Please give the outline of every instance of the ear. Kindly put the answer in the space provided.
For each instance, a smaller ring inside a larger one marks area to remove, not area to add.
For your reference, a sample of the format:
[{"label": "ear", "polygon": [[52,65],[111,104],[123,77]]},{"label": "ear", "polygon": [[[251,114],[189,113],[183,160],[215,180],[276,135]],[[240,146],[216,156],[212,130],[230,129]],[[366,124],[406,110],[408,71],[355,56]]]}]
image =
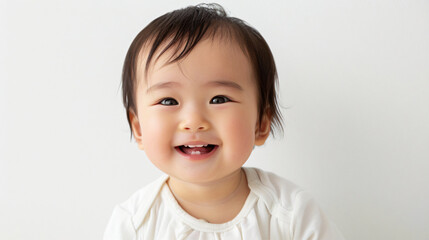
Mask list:
[{"label": "ear", "polygon": [[255,136],[255,145],[260,146],[264,144],[270,133],[271,127],[271,120],[266,113],[264,115],[260,123],[258,122],[256,127]]},{"label": "ear", "polygon": [[140,124],[137,116],[133,111],[129,111],[128,113],[132,130],[133,135],[138,145],[139,149],[143,150],[142,135]]}]

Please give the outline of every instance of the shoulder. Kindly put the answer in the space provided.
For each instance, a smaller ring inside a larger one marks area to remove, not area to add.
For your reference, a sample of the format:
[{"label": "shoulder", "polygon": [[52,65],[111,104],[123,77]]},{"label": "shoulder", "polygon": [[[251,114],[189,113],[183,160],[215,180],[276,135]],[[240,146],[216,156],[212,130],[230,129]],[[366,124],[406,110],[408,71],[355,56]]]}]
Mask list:
[{"label": "shoulder", "polygon": [[331,223],[318,205],[313,196],[295,184],[273,173],[254,168],[245,169],[250,178],[249,186],[255,194],[259,196],[262,201],[264,201],[266,206],[270,213],[280,221],[289,225],[289,233],[291,239],[316,239],[343,239],[341,234],[333,223]]},{"label": "shoulder", "polygon": [[168,176],[162,176],[153,182],[140,189],[129,197],[127,200],[122,203],[117,205],[114,209],[104,234],[104,239],[135,239],[136,232],[140,225],[143,221],[160,191]]},{"label": "shoulder", "polygon": [[133,194],[127,200],[120,204],[118,206],[131,214],[136,221],[138,217],[139,218],[144,218],[144,216],[147,212],[156,198],[162,187],[168,177],[166,176],[161,176],[161,177],[142,188],[137,191]]},{"label": "shoulder", "polygon": [[300,199],[300,195],[305,194],[304,190],[300,187],[292,182],[281,177],[273,173],[256,168],[245,168],[246,173],[248,177],[249,187],[261,198],[266,202],[266,204],[273,208],[277,205],[279,205],[286,210],[290,211],[294,208],[296,201]]}]

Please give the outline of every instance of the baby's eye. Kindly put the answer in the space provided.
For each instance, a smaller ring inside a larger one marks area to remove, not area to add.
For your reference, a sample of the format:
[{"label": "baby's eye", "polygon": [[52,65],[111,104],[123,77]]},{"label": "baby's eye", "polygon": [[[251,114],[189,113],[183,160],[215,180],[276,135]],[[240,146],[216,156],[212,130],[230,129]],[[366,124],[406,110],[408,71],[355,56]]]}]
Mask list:
[{"label": "baby's eye", "polygon": [[178,105],[178,103],[175,99],[171,98],[166,98],[162,99],[159,103],[159,104],[169,106],[174,105]]},{"label": "baby's eye", "polygon": [[227,97],[223,96],[217,96],[213,97],[210,101],[210,104],[220,104],[232,101]]}]

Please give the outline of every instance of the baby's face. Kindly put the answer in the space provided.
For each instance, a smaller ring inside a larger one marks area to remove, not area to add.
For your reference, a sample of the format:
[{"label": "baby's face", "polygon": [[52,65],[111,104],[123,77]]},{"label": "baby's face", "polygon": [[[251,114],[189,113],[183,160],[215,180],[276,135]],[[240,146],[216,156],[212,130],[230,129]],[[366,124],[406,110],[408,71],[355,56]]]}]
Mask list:
[{"label": "baby's face", "polygon": [[[168,51],[149,68],[146,77],[140,73],[136,93],[137,116],[131,114],[131,122],[135,138],[140,148],[144,150],[147,156],[158,168],[172,177],[185,181],[199,183],[218,180],[229,175],[240,168],[247,160],[254,146],[263,144],[269,133],[269,120],[265,119],[260,127],[258,121],[257,96],[258,92],[256,82],[249,59],[243,53],[239,46],[230,42],[208,39],[200,42],[186,58],[171,64],[165,64],[170,56]],[[148,56],[142,53],[144,59]]]}]

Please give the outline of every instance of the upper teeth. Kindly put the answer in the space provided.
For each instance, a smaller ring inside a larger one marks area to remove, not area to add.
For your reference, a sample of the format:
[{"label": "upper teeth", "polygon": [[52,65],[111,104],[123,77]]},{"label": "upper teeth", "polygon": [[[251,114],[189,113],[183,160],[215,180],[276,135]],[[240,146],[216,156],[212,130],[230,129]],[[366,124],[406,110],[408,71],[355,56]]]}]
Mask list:
[{"label": "upper teeth", "polygon": [[209,144],[205,145],[185,145],[183,146],[191,148],[200,147],[207,147],[208,145]]}]

